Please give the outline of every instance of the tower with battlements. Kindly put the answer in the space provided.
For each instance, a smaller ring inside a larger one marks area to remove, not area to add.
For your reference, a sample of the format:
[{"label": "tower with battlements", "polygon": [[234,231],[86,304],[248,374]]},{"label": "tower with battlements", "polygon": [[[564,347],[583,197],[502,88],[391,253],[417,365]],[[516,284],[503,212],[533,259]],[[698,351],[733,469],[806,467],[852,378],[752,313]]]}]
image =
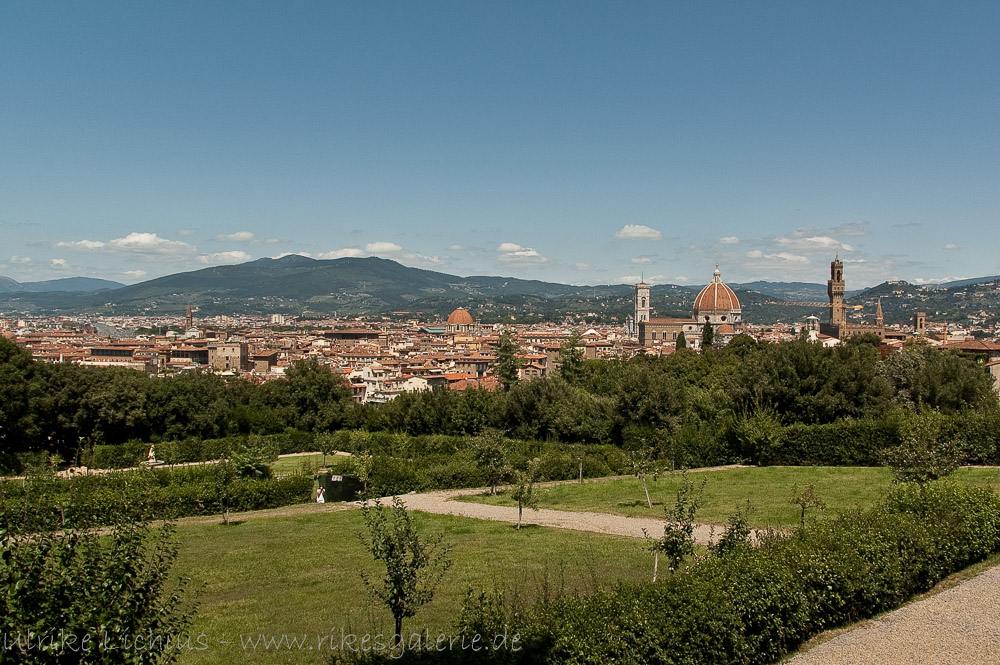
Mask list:
[{"label": "tower with battlements", "polygon": [[831,277],[828,283],[828,292],[830,303],[830,323],[832,326],[843,327],[846,322],[846,315],[843,302],[846,286],[843,276],[843,262],[839,261],[839,254],[831,264]]}]

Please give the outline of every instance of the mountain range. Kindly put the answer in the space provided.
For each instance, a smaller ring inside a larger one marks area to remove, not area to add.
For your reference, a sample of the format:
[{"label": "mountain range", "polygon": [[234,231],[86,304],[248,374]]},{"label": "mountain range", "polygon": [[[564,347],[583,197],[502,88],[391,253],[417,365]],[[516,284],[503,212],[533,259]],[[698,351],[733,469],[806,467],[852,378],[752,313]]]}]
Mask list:
[{"label": "mountain range", "polygon": [[[19,284],[7,278],[0,278],[0,310],[30,313],[181,314],[189,303],[203,316],[238,313],[253,314],[285,313],[308,317],[335,314],[343,316],[367,315],[419,318],[444,317],[456,307],[464,307],[481,321],[561,321],[567,318],[600,322],[623,322],[632,310],[632,285],[577,286],[497,276],[458,276],[404,266],[394,261],[374,257],[321,260],[292,255],[169,275],[128,286],[105,280],[78,278]],[[1000,276],[933,286],[920,286],[894,281],[848,294],[847,303],[865,306],[850,315],[872,318],[879,297],[888,323],[910,321],[915,310],[927,311],[930,319],[966,320],[970,317],[995,322],[1000,308]],[[730,284],[741,301],[745,319],[750,322],[797,321],[810,314],[826,317],[825,307],[781,305],[788,302],[826,302],[825,284],[758,281]],[[654,316],[690,316],[693,299],[702,286],[654,285]]]}]

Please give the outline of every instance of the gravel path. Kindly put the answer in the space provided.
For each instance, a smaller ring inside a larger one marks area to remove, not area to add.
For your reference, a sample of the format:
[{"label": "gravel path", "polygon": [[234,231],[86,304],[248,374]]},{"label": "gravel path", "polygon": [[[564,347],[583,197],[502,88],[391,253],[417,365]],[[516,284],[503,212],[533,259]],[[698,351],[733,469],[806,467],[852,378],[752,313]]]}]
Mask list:
[{"label": "gravel path", "polygon": [[945,591],[867,622],[785,662],[788,665],[1000,665],[1000,565]]},{"label": "gravel path", "polygon": [[[663,519],[628,517],[602,513],[561,511],[548,509],[531,510],[525,509],[523,515],[522,523],[527,524],[640,538],[644,537],[644,528],[652,538],[663,534]],[[454,501],[453,497],[463,494],[481,493],[482,490],[441,492],[409,495],[401,497],[409,509],[431,513],[451,515],[517,524],[517,506],[502,506]],[[711,527],[699,525],[695,529],[695,540],[704,544],[709,541]]]},{"label": "gravel path", "polygon": [[[644,538],[644,530],[652,537],[662,536],[664,523],[663,518],[643,518],[591,512],[563,511],[548,509],[531,510],[525,508],[521,523],[638,538]],[[401,496],[407,508],[430,513],[444,514],[516,524],[518,520],[517,506],[503,506],[455,501],[453,497],[484,493],[484,487],[471,489],[449,490]],[[713,532],[712,527],[705,525],[695,525],[694,536],[697,543],[706,544],[710,542]],[[687,470],[691,473],[737,468],[743,468],[739,465],[724,466]],[[574,483],[578,481],[557,481],[536,485],[542,487]],[[584,483],[613,481],[615,477],[588,479]],[[722,529],[717,527],[713,530],[716,537],[721,535]],[[380,499],[384,503],[391,502],[391,497]]]}]

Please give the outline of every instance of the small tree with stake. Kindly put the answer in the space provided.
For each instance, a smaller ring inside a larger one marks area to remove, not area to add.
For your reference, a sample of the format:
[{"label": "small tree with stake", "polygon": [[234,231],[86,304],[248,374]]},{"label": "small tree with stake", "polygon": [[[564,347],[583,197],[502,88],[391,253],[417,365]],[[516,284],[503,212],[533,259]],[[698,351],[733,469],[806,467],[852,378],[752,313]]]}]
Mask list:
[{"label": "small tree with stake", "polygon": [[365,571],[361,572],[362,580],[372,595],[389,609],[395,620],[394,638],[402,649],[402,620],[413,616],[420,607],[432,600],[435,590],[450,567],[449,548],[441,545],[441,537],[421,537],[416,530],[404,503],[399,497],[393,497],[391,506],[385,506],[378,501],[362,507],[363,519],[368,534],[359,534],[362,544],[375,560],[385,564],[385,573],[381,580],[375,579]]},{"label": "small tree with stake", "polygon": [[501,433],[495,430],[490,430],[474,441],[472,452],[474,460],[486,483],[491,489],[491,495],[496,495],[496,487],[506,479],[510,473],[508,462],[510,448]]},{"label": "small tree with stake", "polygon": [[533,510],[537,510],[538,498],[534,490],[534,485],[536,474],[537,458],[529,467],[527,471],[518,471],[515,475],[514,481],[511,492],[511,498],[518,503],[518,516],[517,529],[520,530],[522,518],[523,509],[527,507]]},{"label": "small tree with stake", "polygon": [[659,556],[662,552],[667,559],[670,572],[676,572],[684,558],[694,554],[694,519],[700,504],[702,492],[707,478],[703,480],[696,494],[692,481],[683,473],[681,486],[677,492],[675,504],[672,508],[664,507],[665,519],[663,536],[653,539],[643,530],[647,540],[647,548],[654,553],[653,582],[657,581]]},{"label": "small tree with stake", "polygon": [[629,451],[626,458],[628,466],[631,472],[642,484],[649,509],[653,509],[653,504],[648,489],[647,479],[651,476],[654,482],[658,479],[660,470],[655,464],[653,456],[654,452],[652,448],[644,448],[637,450]]},{"label": "small tree with stake", "polygon": [[800,529],[804,533],[805,525],[805,517],[807,509],[812,508],[825,509],[826,505],[825,501],[816,493],[814,484],[810,484],[804,488],[795,483],[792,488],[792,495],[789,500],[789,502],[800,507]]}]

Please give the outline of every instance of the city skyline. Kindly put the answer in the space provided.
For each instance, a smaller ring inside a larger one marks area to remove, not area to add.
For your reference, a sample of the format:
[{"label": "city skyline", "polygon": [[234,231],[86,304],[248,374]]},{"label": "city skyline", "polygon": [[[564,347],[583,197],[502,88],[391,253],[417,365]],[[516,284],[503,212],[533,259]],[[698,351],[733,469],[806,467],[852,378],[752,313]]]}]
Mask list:
[{"label": "city skyline", "polygon": [[760,280],[822,282],[835,254],[846,263],[851,289],[898,278],[918,284],[1000,274],[993,243],[1000,218],[1000,131],[994,122],[1000,89],[993,76],[1000,54],[992,34],[1000,22],[1000,8],[990,3],[808,6],[785,3],[690,6],[638,3],[623,9],[598,4],[486,7],[460,4],[358,6],[178,3],[93,6],[9,4],[0,9],[0,76],[6,90],[0,112],[0,274],[24,282],[82,275],[132,283],[178,272],[294,253],[320,258],[376,255],[419,268],[460,275],[497,275],[576,284],[654,283],[707,284],[716,262],[729,283]]}]

